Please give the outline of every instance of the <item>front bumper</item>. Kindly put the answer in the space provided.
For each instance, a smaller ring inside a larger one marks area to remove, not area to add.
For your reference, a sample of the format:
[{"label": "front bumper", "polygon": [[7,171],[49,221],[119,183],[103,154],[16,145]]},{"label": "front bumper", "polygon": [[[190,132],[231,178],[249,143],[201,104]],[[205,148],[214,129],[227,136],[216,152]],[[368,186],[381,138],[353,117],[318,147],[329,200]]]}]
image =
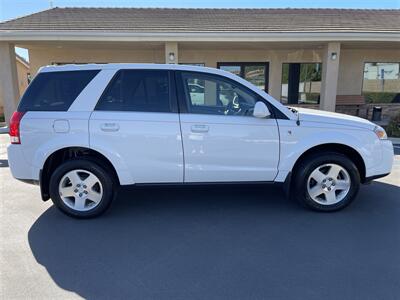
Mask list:
[{"label": "front bumper", "polygon": [[391,173],[393,165],[394,159],[394,151],[392,143],[390,140],[382,140],[380,141],[381,147],[381,158],[380,162],[376,164],[373,168],[370,168],[366,170],[366,177],[365,181],[367,182],[378,178],[383,177]]}]

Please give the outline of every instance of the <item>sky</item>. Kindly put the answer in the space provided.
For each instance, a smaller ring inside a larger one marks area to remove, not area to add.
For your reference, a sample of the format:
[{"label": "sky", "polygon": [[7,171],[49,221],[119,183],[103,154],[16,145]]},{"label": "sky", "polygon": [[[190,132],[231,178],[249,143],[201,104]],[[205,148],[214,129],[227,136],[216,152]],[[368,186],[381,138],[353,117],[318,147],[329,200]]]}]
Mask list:
[{"label": "sky", "polygon": [[[198,8],[293,8],[358,8],[381,9],[400,9],[400,0],[299,0],[210,0],[195,1],[183,0],[149,0],[151,1],[139,0],[134,1],[126,0],[0,0],[0,22],[55,7],[163,7]],[[29,61],[28,51],[18,48],[17,53]]]}]

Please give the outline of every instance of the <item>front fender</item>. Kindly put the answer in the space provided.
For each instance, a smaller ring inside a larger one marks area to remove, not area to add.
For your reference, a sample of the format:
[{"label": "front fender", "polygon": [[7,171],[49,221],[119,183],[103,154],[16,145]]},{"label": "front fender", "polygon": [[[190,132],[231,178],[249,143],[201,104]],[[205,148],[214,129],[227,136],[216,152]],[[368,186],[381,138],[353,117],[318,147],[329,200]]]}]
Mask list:
[{"label": "front fender", "polygon": [[326,144],[339,144],[347,146],[355,150],[362,158],[364,162],[366,170],[375,166],[381,161],[381,147],[379,141],[373,132],[366,129],[354,128],[350,128],[343,126],[329,126],[309,124],[302,122],[300,126],[292,126],[291,121],[284,120],[279,122],[280,130],[281,152],[279,167],[278,168],[280,172],[290,172],[301,155],[311,148]]}]

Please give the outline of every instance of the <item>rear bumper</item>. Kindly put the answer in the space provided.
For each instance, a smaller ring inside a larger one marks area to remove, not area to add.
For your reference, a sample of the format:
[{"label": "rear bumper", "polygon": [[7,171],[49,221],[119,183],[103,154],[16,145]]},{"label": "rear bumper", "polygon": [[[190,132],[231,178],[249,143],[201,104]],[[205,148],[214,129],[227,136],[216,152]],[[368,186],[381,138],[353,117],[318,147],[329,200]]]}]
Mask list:
[{"label": "rear bumper", "polygon": [[30,183],[35,183],[39,181],[38,176],[35,176],[33,170],[33,165],[27,162],[23,154],[21,145],[15,144],[10,144],[7,149],[9,166],[12,174],[14,178]]}]

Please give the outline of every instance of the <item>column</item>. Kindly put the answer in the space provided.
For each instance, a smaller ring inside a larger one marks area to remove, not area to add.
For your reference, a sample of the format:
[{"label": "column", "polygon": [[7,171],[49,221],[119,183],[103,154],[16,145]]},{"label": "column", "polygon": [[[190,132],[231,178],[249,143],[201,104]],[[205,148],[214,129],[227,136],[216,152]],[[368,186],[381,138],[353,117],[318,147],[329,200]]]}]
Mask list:
[{"label": "column", "polygon": [[5,42],[0,42],[0,96],[2,97],[4,104],[4,109],[5,119],[8,125],[12,114],[16,109],[16,104],[18,100],[19,96],[18,80],[16,62],[16,56],[15,51],[14,44],[9,43]]},{"label": "column", "polygon": [[324,51],[322,69],[321,97],[320,105],[320,109],[330,111],[335,111],[336,103],[336,99],[338,79],[339,70],[340,50],[340,43],[336,42],[329,42],[326,46]]},{"label": "column", "polygon": [[178,64],[178,43],[176,42],[166,42],[165,45],[165,63],[168,64]]},{"label": "column", "polygon": [[282,70],[282,60],[276,55],[271,56],[271,57],[269,69],[269,86],[268,93],[277,100],[280,101],[281,93]]}]

